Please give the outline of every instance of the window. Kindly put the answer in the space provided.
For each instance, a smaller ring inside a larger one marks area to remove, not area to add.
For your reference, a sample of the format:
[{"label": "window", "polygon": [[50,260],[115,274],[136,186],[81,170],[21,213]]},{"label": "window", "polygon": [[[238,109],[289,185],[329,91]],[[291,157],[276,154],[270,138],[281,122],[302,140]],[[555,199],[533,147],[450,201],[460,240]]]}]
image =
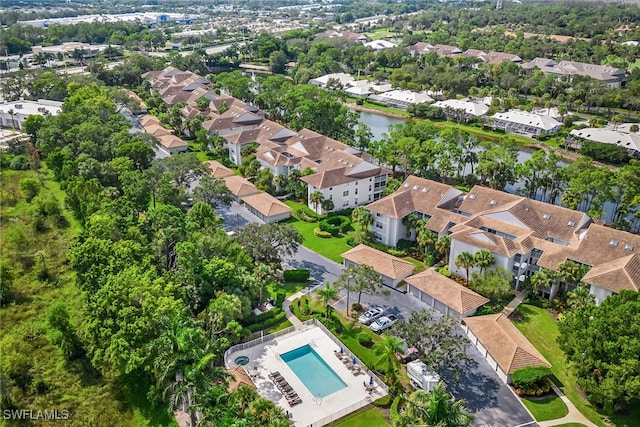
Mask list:
[{"label": "window", "polygon": [[377,229],[381,229],[383,228],[383,224],[381,222],[377,221],[376,220],[375,226]]},{"label": "window", "polygon": [[358,200],[359,199],[355,198],[354,203],[356,206],[358,204]]},{"label": "window", "polygon": [[383,215],[379,213],[376,213],[376,217],[382,217]]},{"label": "window", "polygon": [[349,205],[349,201],[348,200],[344,200],[342,204],[342,207],[347,207]]},{"label": "window", "polygon": [[543,219],[548,220],[552,217],[551,216],[550,214],[544,214],[543,217]]},{"label": "window", "polygon": [[355,191],[355,195],[359,194],[358,193],[358,189],[356,187]]},{"label": "window", "polygon": [[619,244],[619,242],[615,240],[611,240],[609,244],[613,247],[617,247]]},{"label": "window", "polygon": [[349,196],[349,191],[347,190],[345,191],[343,191],[343,197],[345,197]]},{"label": "window", "polygon": [[369,185],[369,187],[368,191],[370,192],[372,189],[371,185]]}]

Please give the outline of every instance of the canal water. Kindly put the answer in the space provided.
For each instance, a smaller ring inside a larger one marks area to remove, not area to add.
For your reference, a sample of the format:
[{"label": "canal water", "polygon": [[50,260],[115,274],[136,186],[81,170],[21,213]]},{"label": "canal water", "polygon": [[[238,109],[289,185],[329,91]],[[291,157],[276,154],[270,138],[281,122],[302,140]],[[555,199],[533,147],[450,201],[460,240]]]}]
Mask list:
[{"label": "canal water", "polygon": [[[388,127],[393,124],[404,124],[405,120],[373,113],[369,112],[360,112],[360,117],[359,121],[369,126],[373,135],[372,140],[380,140],[383,133],[388,133]],[[519,148],[518,157],[518,163],[522,163],[531,158],[533,150],[525,148]],[[610,202],[604,203],[605,214],[602,219],[609,223],[611,222],[614,208],[614,204]],[[508,185],[504,190],[515,195],[519,189],[523,186],[522,182],[517,182],[512,185]],[[567,166],[570,162],[562,160],[557,164],[561,167]],[[470,167],[469,170],[465,170],[463,174],[470,173]]]}]

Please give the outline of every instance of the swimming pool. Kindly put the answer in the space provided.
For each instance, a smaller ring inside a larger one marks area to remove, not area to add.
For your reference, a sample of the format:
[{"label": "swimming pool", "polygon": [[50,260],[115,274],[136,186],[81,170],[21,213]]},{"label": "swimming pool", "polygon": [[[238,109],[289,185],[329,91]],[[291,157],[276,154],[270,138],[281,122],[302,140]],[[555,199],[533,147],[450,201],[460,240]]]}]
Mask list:
[{"label": "swimming pool", "polygon": [[282,359],[309,390],[312,395],[319,397],[325,397],[348,386],[328,365],[313,349],[309,344],[280,355]]}]

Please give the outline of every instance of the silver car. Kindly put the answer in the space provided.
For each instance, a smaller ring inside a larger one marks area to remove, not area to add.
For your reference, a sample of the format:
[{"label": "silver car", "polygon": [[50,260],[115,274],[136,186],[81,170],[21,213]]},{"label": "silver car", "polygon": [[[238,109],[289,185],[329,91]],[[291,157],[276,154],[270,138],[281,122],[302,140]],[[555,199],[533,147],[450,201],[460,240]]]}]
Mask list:
[{"label": "silver car", "polygon": [[375,320],[379,318],[383,314],[384,310],[380,307],[372,307],[369,309],[360,316],[358,320],[361,324],[368,325]]},{"label": "silver car", "polygon": [[383,316],[378,319],[371,324],[370,327],[374,332],[379,333],[391,327],[399,319],[395,315],[391,314],[389,315]]}]

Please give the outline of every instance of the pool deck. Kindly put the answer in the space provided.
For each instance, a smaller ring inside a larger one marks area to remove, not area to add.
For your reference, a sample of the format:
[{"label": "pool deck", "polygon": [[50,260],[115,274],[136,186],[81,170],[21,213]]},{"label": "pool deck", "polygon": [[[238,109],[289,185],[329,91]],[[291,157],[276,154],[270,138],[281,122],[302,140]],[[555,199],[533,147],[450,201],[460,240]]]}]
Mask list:
[{"label": "pool deck", "polygon": [[[319,327],[311,325],[304,325],[295,331],[256,346],[235,352],[231,356],[231,361],[240,356],[249,356],[249,363],[243,367],[253,380],[260,395],[274,402],[284,410],[289,412],[296,426],[319,426],[327,424],[331,421],[339,418],[358,409],[366,404],[388,394],[378,386],[372,391],[367,391],[364,385],[369,383],[369,376],[365,373],[355,374],[349,369],[351,361],[344,362],[334,353],[341,348]],[[282,359],[280,355],[305,345],[311,345],[315,351],[348,386],[323,398],[315,398],[301,381]],[[276,371],[280,373],[302,400],[300,404],[290,407],[286,399],[267,375]]]}]

